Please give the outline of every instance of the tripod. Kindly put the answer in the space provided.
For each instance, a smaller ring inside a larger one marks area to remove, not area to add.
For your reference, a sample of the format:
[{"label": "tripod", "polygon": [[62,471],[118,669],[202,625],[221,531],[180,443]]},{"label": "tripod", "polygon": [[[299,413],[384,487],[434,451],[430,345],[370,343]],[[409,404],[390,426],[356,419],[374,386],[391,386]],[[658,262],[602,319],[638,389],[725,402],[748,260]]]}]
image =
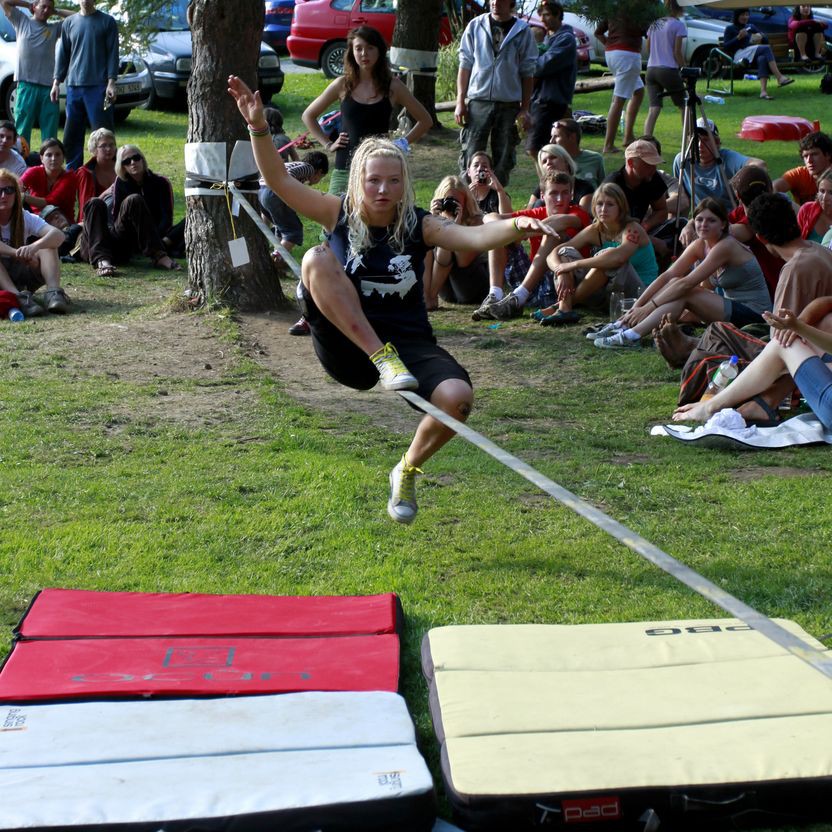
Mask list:
[{"label": "tripod", "polygon": [[[737,207],[733,192],[725,180],[721,156],[702,101],[696,91],[696,83],[701,75],[701,69],[690,67],[683,67],[681,73],[686,89],[681,142],[682,152],[680,162],[680,195],[684,185],[686,172],[690,193],[690,207],[692,212],[696,205],[696,167],[701,160],[697,125],[697,107],[704,126],[698,129],[705,132],[704,140],[709,143],[715,162],[722,189],[728,194],[732,207]],[[678,228],[681,213],[679,200],[677,201],[675,223]],[[678,234],[674,242],[673,257],[678,254]]]}]

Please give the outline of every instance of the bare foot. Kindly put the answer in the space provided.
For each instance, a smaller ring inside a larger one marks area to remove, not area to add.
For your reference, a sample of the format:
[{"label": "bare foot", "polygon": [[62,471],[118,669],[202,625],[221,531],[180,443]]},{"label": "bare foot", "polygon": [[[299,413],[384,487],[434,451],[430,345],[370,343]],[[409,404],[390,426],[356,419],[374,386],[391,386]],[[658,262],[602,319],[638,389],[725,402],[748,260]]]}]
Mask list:
[{"label": "bare foot", "polygon": [[602,148],[602,154],[618,154],[622,152],[620,148],[613,146],[609,148]]},{"label": "bare foot", "polygon": [[669,366],[675,370],[683,367],[698,342],[695,337],[685,335],[676,323],[671,319],[670,315],[665,314],[660,321],[659,326],[654,329],[652,334],[657,348]]}]

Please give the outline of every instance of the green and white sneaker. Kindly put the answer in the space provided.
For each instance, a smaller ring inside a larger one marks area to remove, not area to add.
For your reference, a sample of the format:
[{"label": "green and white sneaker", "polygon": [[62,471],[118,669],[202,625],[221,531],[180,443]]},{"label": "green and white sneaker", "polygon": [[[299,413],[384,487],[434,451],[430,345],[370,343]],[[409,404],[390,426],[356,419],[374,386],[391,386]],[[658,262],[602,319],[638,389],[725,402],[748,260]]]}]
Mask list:
[{"label": "green and white sneaker", "polygon": [[379,350],[370,356],[370,360],[374,363],[379,373],[379,380],[383,388],[388,391],[413,390],[418,389],[418,381],[408,370],[400,358],[396,349],[391,343],[387,343]]},{"label": "green and white sneaker", "polygon": [[471,318],[475,321],[492,319],[491,308],[496,304],[500,302],[490,292],[483,301],[477,310],[472,313]]},{"label": "green and white sneaker", "polygon": [[390,495],[387,506],[388,514],[394,521],[405,524],[413,523],[418,510],[415,493],[416,476],[423,473],[421,469],[411,465],[407,461],[405,454],[389,475]]},{"label": "green and white sneaker", "polygon": [[598,339],[610,336],[623,329],[622,325],[616,321],[607,324],[598,329],[586,333],[587,340],[592,340],[593,342]]},{"label": "green and white sneaker", "polygon": [[522,316],[523,312],[523,305],[515,294],[509,294],[500,300],[492,304],[488,310],[491,317],[497,320],[506,320],[516,318]]},{"label": "green and white sneaker", "polygon": [[641,349],[641,338],[632,340],[625,337],[622,329],[609,336],[594,339],[594,346],[603,349]]}]

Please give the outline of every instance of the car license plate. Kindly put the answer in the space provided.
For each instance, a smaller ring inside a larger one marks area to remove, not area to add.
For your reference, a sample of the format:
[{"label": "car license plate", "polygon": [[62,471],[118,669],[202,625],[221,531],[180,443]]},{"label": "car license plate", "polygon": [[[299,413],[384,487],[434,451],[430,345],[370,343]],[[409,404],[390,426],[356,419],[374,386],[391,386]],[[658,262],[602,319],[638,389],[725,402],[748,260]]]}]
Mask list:
[{"label": "car license plate", "polygon": [[129,84],[120,85],[117,89],[118,93],[124,95],[138,93],[142,91],[142,83],[131,83]]}]

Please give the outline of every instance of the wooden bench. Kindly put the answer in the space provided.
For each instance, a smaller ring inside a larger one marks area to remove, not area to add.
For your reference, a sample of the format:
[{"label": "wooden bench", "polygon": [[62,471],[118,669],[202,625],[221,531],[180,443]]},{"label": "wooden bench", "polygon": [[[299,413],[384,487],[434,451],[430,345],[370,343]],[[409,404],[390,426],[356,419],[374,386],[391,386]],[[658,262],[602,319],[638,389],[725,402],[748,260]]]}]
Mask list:
[{"label": "wooden bench", "polygon": [[[722,38],[719,45],[712,48],[703,66],[706,78],[706,90],[728,96],[734,94],[734,80],[738,72],[753,71],[757,69],[744,62],[736,62],[722,47]],[[804,72],[817,73],[824,71],[830,64],[829,60],[816,59],[809,63],[795,60],[792,49],[789,45],[787,32],[767,34],[768,42],[779,68],[785,71],[800,70]],[[716,84],[723,81],[728,81],[727,88],[717,87]]]}]

